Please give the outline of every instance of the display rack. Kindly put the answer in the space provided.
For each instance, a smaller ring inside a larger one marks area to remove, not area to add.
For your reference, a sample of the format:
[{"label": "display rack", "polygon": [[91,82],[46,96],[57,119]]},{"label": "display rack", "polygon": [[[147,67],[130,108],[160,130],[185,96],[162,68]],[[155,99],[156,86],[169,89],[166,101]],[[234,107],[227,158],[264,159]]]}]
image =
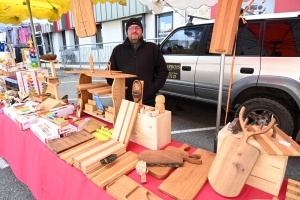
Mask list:
[{"label": "display rack", "polygon": [[[136,75],[129,74],[125,74],[119,71],[95,70],[92,72],[89,70],[77,70],[73,71],[65,71],[65,73],[70,73],[74,74],[75,73],[80,74],[78,82],[77,89],[80,93],[78,97],[82,99],[82,104],[83,108],[81,112],[89,114],[91,113],[85,111],[84,107],[88,100],[92,98],[93,93],[97,95],[101,93],[102,94],[111,95],[113,104],[113,124],[115,124],[116,120],[120,107],[122,99],[125,99],[125,78],[135,78]],[[99,83],[92,83],[92,77],[107,78],[114,79],[112,86],[108,86],[106,83],[97,85]],[[105,92],[100,92],[102,86],[103,90],[105,87]],[[107,87],[111,87],[111,89],[107,91]],[[98,118],[102,118],[96,115],[92,115]],[[79,114],[82,115],[82,113]]]}]

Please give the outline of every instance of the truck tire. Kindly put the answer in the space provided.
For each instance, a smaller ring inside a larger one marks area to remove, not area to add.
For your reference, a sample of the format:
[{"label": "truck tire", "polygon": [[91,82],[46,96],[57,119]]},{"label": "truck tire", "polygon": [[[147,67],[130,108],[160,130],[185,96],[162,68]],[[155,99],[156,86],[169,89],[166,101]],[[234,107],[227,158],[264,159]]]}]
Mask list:
[{"label": "truck tire", "polygon": [[245,108],[244,118],[248,118],[249,120],[248,124],[253,125],[268,125],[268,124],[271,120],[272,116],[276,118],[276,123],[280,129],[284,131],[287,135],[292,136],[293,136],[295,124],[295,118],[293,112],[287,107],[280,103],[274,100],[267,98],[255,98],[246,101],[239,106],[235,113],[235,117],[236,117],[240,116],[239,115],[240,110],[244,105],[246,109]]}]

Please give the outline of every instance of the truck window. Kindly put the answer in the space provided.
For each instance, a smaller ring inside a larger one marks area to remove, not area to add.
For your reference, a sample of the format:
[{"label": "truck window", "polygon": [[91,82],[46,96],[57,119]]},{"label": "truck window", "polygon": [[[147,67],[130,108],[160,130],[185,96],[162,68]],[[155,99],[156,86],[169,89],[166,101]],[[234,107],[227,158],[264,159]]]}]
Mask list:
[{"label": "truck window", "polygon": [[178,55],[197,55],[198,49],[198,48],[202,35],[204,27],[186,27],[182,29],[180,29],[171,35],[166,42],[163,43],[161,47],[162,53],[162,54],[167,55],[165,54]]},{"label": "truck window", "polygon": [[267,57],[299,57],[300,47],[300,23],[299,19],[295,20],[295,19],[280,20],[267,21],[265,27],[263,47],[262,52],[262,56]]}]

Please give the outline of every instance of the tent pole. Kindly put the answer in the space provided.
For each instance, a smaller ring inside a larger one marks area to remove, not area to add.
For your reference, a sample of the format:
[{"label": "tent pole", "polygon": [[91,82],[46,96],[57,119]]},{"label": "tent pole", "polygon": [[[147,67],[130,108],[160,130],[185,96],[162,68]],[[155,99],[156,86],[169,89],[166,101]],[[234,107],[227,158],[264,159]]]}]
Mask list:
[{"label": "tent pole", "polygon": [[39,50],[37,44],[35,32],[35,28],[33,22],[31,9],[30,4],[30,0],[26,0],[26,2],[28,10],[30,21],[30,23],[32,31],[34,45],[36,53],[37,60],[38,64],[38,67],[41,67],[39,56]]},{"label": "tent pole", "polygon": [[217,146],[217,142],[218,138],[217,138],[219,130],[220,130],[220,125],[221,111],[222,99],[223,81],[224,74],[225,62],[225,54],[221,54],[220,70],[219,79],[219,84],[218,101],[217,108],[216,125],[215,136],[214,147],[214,151],[216,154]]}]

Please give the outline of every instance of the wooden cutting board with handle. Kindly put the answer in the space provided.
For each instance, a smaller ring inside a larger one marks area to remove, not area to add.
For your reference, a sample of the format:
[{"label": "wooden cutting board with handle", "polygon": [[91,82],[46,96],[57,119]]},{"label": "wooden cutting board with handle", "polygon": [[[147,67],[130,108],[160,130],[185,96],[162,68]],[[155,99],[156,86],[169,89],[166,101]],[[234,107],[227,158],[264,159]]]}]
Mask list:
[{"label": "wooden cutting board with handle", "polygon": [[[149,174],[154,177],[158,179],[163,179],[167,177],[173,168],[174,167],[163,167],[149,166],[148,169],[148,174]],[[181,153],[188,155],[188,152],[185,152],[191,147],[187,144],[182,144],[182,146],[178,148],[173,146],[167,146],[165,150],[179,149],[183,152]]]},{"label": "wooden cutting board with handle", "polygon": [[247,143],[248,138],[254,135],[261,134],[267,132],[275,123],[275,119],[273,118],[267,127],[262,129],[262,125],[257,131],[253,132],[247,130],[246,125],[248,122],[248,117],[243,122],[243,117],[245,110],[243,106],[239,114],[239,118],[243,131],[243,136],[239,139],[234,137],[230,135],[225,138],[220,147],[218,151],[215,159],[211,167],[208,175],[208,179],[210,184],[215,191],[219,194],[226,197],[234,197],[238,196],[243,188],[248,177],[258,158],[259,154],[259,150],[253,146]]},{"label": "wooden cutting board with handle", "polygon": [[140,153],[138,157],[138,160],[146,162],[147,166],[158,166],[165,167],[163,166],[176,167],[181,167],[183,166],[183,162],[185,161],[196,164],[202,164],[201,158],[200,155],[196,154],[191,154],[191,155],[183,153],[180,149],[175,148],[171,150],[145,150]]}]

